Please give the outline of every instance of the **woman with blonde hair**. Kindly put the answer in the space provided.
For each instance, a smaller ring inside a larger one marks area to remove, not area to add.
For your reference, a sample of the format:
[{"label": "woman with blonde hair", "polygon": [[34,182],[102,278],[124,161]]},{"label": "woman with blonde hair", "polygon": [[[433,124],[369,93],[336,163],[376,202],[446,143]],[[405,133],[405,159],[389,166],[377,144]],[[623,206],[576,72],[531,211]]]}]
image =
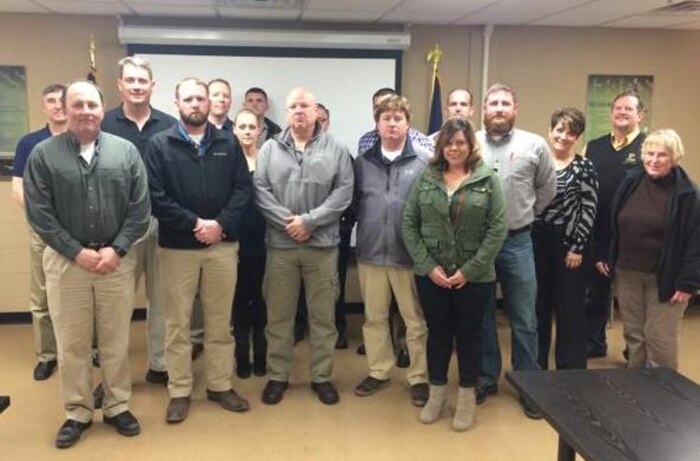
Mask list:
[{"label": "woman with blonde hair", "polygon": [[607,269],[612,271],[624,329],[624,336],[629,352],[629,367],[678,367],[678,345],[681,320],[690,298],[700,287],[700,191],[678,163],[685,153],[682,142],[675,130],[663,129],[648,135],[642,146],[642,168],[631,171],[621,184],[612,203],[612,236]]}]

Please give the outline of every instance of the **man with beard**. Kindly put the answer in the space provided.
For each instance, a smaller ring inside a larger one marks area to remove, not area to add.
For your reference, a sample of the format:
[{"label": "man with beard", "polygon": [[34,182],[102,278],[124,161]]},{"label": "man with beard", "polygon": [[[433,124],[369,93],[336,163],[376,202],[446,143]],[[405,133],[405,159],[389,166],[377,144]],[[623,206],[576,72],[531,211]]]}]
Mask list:
[{"label": "man with beard", "polygon": [[102,95],[94,84],[80,80],[67,86],[65,101],[68,131],[38,144],[29,158],[24,177],[27,217],[33,229],[48,245],[43,256],[49,307],[57,340],[59,369],[67,419],[58,432],[55,446],[66,449],[76,443],[84,430],[91,426],[94,410],[90,356],[94,331],[101,360],[101,378],[106,390],[103,408],[104,422],[114,426],[121,435],[132,436],[140,432],[140,425],[128,408],[131,391],[131,377],[128,358],[129,330],[134,298],[134,274],[135,258],[128,252],[132,245],[147,230],[150,211],[146,172],[138,151],[130,142],[99,130],[104,113]]},{"label": "man with beard", "polygon": [[[503,305],[511,327],[512,365],[514,370],[538,370],[537,357],[536,280],[533,249],[530,231],[533,218],[546,207],[556,194],[556,173],[549,149],[544,139],[536,134],[514,128],[518,107],[515,90],[503,84],[495,84],[488,89],[484,98],[483,111],[485,130],[478,131],[477,136],[483,148],[483,157],[488,166],[495,170],[502,181],[507,204],[506,215],[508,235],[495,262],[497,274],[503,296]],[[484,318],[481,375],[476,385],[477,403],[482,404],[488,396],[498,392],[498,380],[501,369],[501,357],[495,321],[495,295],[492,304],[488,306]],[[538,420],[541,416],[533,404],[521,396],[520,401],[526,416]]]},{"label": "man with beard", "polygon": [[[125,57],[118,62],[119,76],[117,84],[122,100],[122,104],[106,113],[102,125],[102,131],[122,137],[135,145],[143,158],[148,141],[156,134],[174,125],[176,121],[173,117],[152,107],[150,101],[155,84],[150,63],[141,57]],[[158,221],[152,217],[146,235],[135,244],[132,250],[136,263],[136,284],[140,284],[140,279],[145,275],[145,286],[148,303],[147,320],[147,336],[148,370],[144,379],[150,383],[166,385],[168,380],[165,362],[165,311],[159,281],[159,270],[157,252]],[[95,392],[97,403],[103,398],[99,387]]]},{"label": "man with beard", "polygon": [[610,205],[619,185],[629,170],[639,165],[641,161],[641,147],[646,135],[640,131],[640,123],[644,114],[644,106],[638,95],[631,91],[625,91],[615,96],[611,108],[612,132],[589,142],[586,148],[586,156],[593,164],[599,179],[599,196],[597,216],[593,232],[591,255],[589,259],[595,266],[591,269],[585,308],[586,314],[587,346],[588,358],[603,357],[607,354],[607,347],[605,331],[609,311],[611,282],[609,268],[603,261],[607,261],[608,256],[605,252],[611,238]]},{"label": "man with beard", "polygon": [[[233,133],[233,122],[228,116],[232,103],[232,92],[229,82],[223,79],[217,78],[208,82],[209,97],[210,103],[209,122],[219,129]],[[197,295],[194,301],[193,312],[191,320],[192,357],[194,361],[200,356],[204,349],[204,323],[201,299]]]},{"label": "man with beard", "polygon": [[314,95],[306,89],[296,87],[287,97],[287,119],[289,126],[283,133],[264,144],[259,153],[254,178],[257,205],[267,222],[266,234],[267,254],[264,294],[268,310],[268,321],[266,332],[268,343],[268,370],[270,378],[262,394],[263,402],[270,405],[280,402],[287,387],[292,365],[294,345],[294,322],[301,281],[304,284],[310,324],[310,362],[311,386],[323,404],[336,404],[340,397],[331,381],[333,364],[333,352],[337,337],[334,321],[334,304],[338,294],[337,268],[339,235],[339,218],[351,203],[353,186],[353,169],[349,152],[343,145],[323,130],[317,120],[318,114]]},{"label": "man with beard", "polygon": [[[33,372],[34,379],[38,381],[49,379],[57,364],[55,335],[47,303],[45,284],[45,275],[42,258],[46,245],[40,237],[30,228],[30,244],[29,248],[30,264],[30,285],[29,306],[32,316],[35,350],[38,362]],[[13,163],[12,197],[23,209],[25,205],[23,189],[23,176],[27,160],[34,147],[42,141],[66,131],[66,117],[63,105],[63,97],[66,86],[59,84],[53,84],[46,87],[42,93],[42,111],[47,120],[47,125],[41,129],[23,136],[18,142]]]},{"label": "man with beard", "polygon": [[250,180],[245,160],[231,133],[217,129],[207,121],[210,103],[207,84],[199,79],[187,78],[177,84],[175,94],[181,121],[153,137],[147,149],[146,160],[154,216],[160,221],[159,235],[161,278],[166,305],[166,361],[169,377],[168,387],[170,400],[166,413],[167,423],[181,423],[188,415],[193,387],[190,329],[193,301],[198,290],[203,305],[206,356],[207,397],[229,411],[240,412],[247,411],[250,405],[231,388],[233,365],[233,343],[229,328],[237,274],[238,238],[241,217],[250,197]]}]

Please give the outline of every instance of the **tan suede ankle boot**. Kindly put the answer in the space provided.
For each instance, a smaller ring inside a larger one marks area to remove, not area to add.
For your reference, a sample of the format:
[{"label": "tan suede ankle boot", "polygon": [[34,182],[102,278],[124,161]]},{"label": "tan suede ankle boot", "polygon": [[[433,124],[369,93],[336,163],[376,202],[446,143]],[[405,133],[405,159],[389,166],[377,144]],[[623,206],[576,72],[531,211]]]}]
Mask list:
[{"label": "tan suede ankle boot", "polygon": [[460,387],[458,391],[457,402],[452,424],[454,431],[466,431],[473,424],[476,405],[476,399],[473,387],[466,388]]},{"label": "tan suede ankle boot", "polygon": [[426,424],[433,423],[438,419],[445,404],[447,385],[430,385],[429,396],[428,401],[422,409],[419,416],[420,421]]}]

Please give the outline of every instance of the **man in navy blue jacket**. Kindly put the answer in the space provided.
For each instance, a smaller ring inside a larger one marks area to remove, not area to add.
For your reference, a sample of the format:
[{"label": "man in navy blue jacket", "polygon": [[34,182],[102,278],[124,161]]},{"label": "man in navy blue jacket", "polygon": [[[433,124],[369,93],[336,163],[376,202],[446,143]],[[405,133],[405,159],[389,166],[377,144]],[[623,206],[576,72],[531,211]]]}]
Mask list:
[{"label": "man in navy blue jacket", "polygon": [[233,342],[229,330],[232,302],[235,290],[239,231],[241,216],[251,196],[251,184],[245,159],[230,133],[217,129],[207,121],[210,104],[207,84],[199,79],[189,78],[181,81],[176,88],[176,102],[181,118],[177,124],[153,137],[146,151],[146,160],[154,215],[159,221],[159,237],[161,277],[166,303],[166,361],[169,377],[168,389],[171,398],[166,414],[167,423],[179,423],[187,417],[193,385],[191,354],[190,323],[193,300],[198,288],[204,311],[207,389],[207,397],[229,411],[247,411],[250,405],[231,388],[233,364]]}]

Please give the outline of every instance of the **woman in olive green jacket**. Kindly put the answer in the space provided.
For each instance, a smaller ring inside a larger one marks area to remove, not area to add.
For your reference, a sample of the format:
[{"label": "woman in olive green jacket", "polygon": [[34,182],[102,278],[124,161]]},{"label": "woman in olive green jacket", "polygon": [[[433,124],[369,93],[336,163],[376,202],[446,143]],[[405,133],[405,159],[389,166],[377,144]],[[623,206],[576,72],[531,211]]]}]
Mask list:
[{"label": "woman in olive green jacket", "polygon": [[429,401],[420,413],[420,420],[425,423],[435,422],[445,404],[448,366],[456,339],[459,374],[459,390],[453,425],[454,430],[466,430],[473,422],[475,407],[474,388],[480,367],[481,347],[481,328],[485,307],[495,295],[495,275],[494,261],[506,236],[504,196],[499,178],[481,160],[479,146],[470,123],[463,120],[449,120],[443,126],[437,138],[435,158],[416,183],[404,207],[402,231],[405,245],[414,263],[417,287],[429,330],[427,348],[430,389]]}]

